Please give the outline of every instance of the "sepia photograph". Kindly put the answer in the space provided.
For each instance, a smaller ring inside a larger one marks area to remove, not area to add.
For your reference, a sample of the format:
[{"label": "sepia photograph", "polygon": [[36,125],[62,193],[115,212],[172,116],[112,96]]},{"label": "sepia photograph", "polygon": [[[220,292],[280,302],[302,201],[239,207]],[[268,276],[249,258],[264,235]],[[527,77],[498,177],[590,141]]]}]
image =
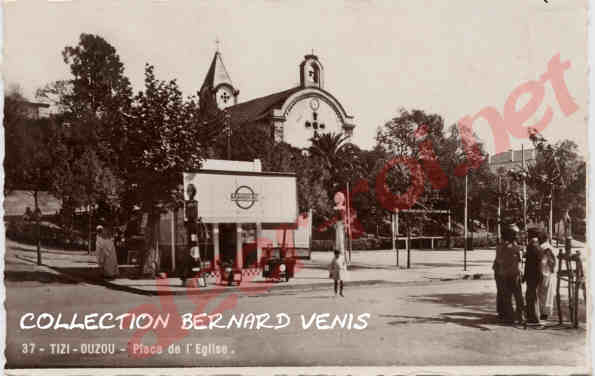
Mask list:
[{"label": "sepia photograph", "polygon": [[271,375],[524,374],[591,375],[588,207],[589,1],[527,0],[472,1],[406,0],[255,1],[131,0],[4,0],[3,5],[3,192],[5,324],[4,371],[7,375]]}]

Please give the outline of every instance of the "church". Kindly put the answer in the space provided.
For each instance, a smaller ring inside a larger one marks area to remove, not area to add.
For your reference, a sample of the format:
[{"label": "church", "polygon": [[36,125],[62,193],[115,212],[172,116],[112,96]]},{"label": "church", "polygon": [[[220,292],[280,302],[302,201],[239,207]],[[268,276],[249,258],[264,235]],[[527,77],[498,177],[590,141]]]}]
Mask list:
[{"label": "church", "polygon": [[304,148],[310,146],[310,139],[324,133],[340,133],[351,137],[355,126],[353,116],[348,113],[338,99],[325,88],[324,68],[318,57],[313,54],[306,55],[299,66],[299,85],[288,89],[239,103],[239,90],[233,83],[224,63],[220,52],[216,51],[199,93],[201,101],[208,100],[216,104],[219,109],[227,112],[230,117],[231,127],[259,126],[271,130],[271,135],[276,142],[285,142],[295,147]]}]

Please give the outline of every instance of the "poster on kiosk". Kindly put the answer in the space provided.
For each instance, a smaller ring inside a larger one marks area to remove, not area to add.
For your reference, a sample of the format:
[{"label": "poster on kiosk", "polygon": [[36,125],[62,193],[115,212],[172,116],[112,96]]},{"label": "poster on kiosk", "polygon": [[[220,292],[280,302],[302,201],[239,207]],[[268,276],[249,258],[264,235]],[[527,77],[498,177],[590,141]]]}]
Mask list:
[{"label": "poster on kiosk", "polygon": [[296,176],[292,174],[280,173],[248,172],[202,170],[197,173],[183,173],[185,200],[189,199],[187,192],[190,184],[194,185],[197,192],[196,196],[199,216],[203,223],[260,223],[264,225],[269,224],[295,224],[298,216]]}]

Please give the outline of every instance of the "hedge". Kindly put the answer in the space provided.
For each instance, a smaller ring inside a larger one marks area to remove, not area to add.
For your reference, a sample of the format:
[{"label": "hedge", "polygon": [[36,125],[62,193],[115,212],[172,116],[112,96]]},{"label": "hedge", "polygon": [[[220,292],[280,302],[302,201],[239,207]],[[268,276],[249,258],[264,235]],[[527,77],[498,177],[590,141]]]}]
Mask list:
[{"label": "hedge", "polygon": [[[40,225],[40,241],[43,246],[61,247],[67,249],[87,249],[87,240],[78,234],[72,234],[69,236],[60,228],[49,226],[42,222]],[[32,222],[25,222],[21,220],[17,221],[9,221],[5,223],[6,233],[6,238],[28,244],[36,244],[37,236],[37,231],[36,224]]]},{"label": "hedge", "polygon": [[[392,238],[360,238],[352,240],[352,250],[381,250],[392,249]],[[434,239],[434,249],[464,248],[464,239],[462,236],[450,237],[450,247],[448,247],[448,238]],[[484,235],[479,237],[473,237],[472,244],[472,248],[478,248],[495,247],[497,239],[494,235]],[[334,240],[312,240],[312,251],[324,251],[329,252],[334,250]],[[411,249],[431,249],[431,239],[427,238],[411,239]],[[406,249],[406,241],[403,239],[399,239],[396,244],[399,249]]]}]

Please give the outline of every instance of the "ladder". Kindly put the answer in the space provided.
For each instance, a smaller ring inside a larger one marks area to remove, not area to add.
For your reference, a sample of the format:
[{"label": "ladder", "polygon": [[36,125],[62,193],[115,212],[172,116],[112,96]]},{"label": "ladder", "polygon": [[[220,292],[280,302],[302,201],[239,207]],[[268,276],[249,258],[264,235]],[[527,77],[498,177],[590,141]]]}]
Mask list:
[{"label": "ladder", "polygon": [[558,266],[556,290],[556,303],[559,323],[561,326],[564,320],[563,317],[561,295],[561,282],[566,280],[568,292],[568,309],[570,322],[574,328],[578,328],[579,294],[581,288],[583,291],[583,304],[586,304],[586,285],[580,251],[577,251],[573,254],[568,246],[565,251],[559,248],[558,257]]}]

